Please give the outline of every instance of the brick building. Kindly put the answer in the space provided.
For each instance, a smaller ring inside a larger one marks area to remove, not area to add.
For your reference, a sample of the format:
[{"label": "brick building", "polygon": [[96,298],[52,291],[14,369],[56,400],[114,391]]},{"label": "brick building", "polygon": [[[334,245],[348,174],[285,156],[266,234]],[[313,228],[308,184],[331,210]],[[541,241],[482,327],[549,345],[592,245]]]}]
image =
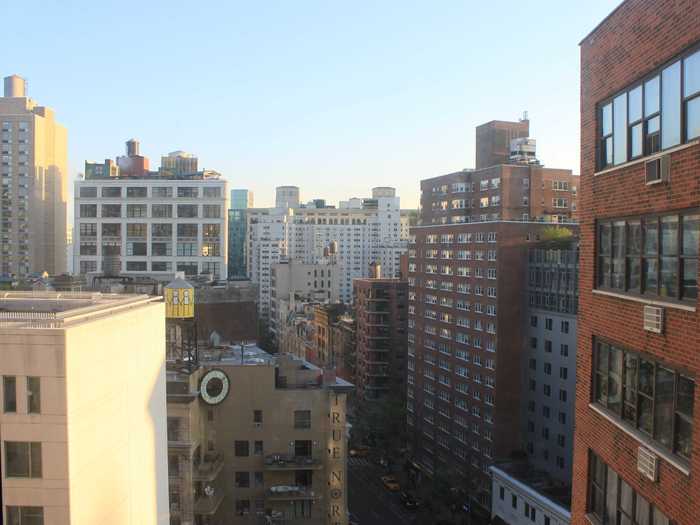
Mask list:
[{"label": "brick building", "polygon": [[[510,157],[493,153],[486,157],[502,164],[458,172],[422,181],[420,225],[412,229],[409,247],[409,307],[407,381],[407,404],[410,447],[415,466],[429,476],[438,471],[445,473],[466,490],[467,498],[489,512],[491,486],[489,468],[495,459],[506,458],[523,447],[520,430],[522,369],[527,331],[525,322],[528,249],[564,223],[574,221],[577,179],[570,171],[544,168],[532,157],[524,157],[514,150],[512,139],[527,140],[527,121],[515,123],[498,122],[499,132],[477,132],[478,167],[483,164],[483,151],[512,151]],[[548,206],[553,198],[562,199],[561,209]],[[482,144],[483,136],[489,141],[499,138],[501,145]]]},{"label": "brick building", "polygon": [[356,326],[356,365],[355,378],[358,398],[369,400],[381,398],[389,392],[403,392],[406,372],[407,316],[407,281],[396,279],[369,278],[353,280],[355,304]]},{"label": "brick building", "polygon": [[698,415],[692,410],[699,391],[693,387],[700,369],[697,292],[700,185],[700,53],[700,3],[689,0],[627,0],[581,41],[581,111],[582,211],[577,396],[572,521],[573,525],[617,523],[690,525],[698,523],[700,486],[697,481],[700,438],[693,428]]}]

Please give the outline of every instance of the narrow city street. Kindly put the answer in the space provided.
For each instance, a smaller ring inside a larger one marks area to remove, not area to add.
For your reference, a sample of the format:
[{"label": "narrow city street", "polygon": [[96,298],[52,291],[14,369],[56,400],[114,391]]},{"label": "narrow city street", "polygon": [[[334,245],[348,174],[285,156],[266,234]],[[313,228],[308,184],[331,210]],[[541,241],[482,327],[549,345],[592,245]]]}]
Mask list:
[{"label": "narrow city street", "polygon": [[379,477],[386,472],[378,466],[373,464],[366,458],[348,458],[349,510],[359,525],[400,525],[417,523],[415,513],[404,508],[399,497],[399,493],[392,493],[385,489]]}]

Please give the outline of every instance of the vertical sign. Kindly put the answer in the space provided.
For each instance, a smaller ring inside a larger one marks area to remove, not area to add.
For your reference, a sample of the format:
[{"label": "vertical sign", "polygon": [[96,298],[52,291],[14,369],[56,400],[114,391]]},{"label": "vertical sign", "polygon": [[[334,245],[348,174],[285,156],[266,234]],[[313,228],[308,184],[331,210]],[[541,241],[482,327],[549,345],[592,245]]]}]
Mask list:
[{"label": "vertical sign", "polygon": [[329,525],[347,525],[348,516],[347,511],[346,478],[347,469],[346,432],[346,417],[345,406],[346,398],[345,394],[332,393],[329,416],[330,430],[328,445],[328,521]]}]

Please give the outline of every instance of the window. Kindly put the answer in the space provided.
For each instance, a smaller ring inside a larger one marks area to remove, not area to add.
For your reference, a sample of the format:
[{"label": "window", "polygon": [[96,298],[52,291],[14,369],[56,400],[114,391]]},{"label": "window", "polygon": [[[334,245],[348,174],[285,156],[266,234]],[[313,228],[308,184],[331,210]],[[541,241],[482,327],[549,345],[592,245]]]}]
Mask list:
[{"label": "window", "polygon": [[172,204],[152,204],[152,217],[157,218],[172,218]]},{"label": "window", "polygon": [[258,471],[254,473],[254,484],[256,488],[260,488],[264,486],[264,479],[263,472]]},{"label": "window", "polygon": [[198,198],[198,187],[177,187],[177,196],[181,198]]},{"label": "window", "polygon": [[147,198],[147,187],[127,187],[127,198]]},{"label": "window", "polygon": [[151,271],[156,272],[168,272],[172,271],[172,263],[168,261],[153,261],[151,264]]},{"label": "window", "polygon": [[80,223],[80,237],[95,237],[97,234],[97,223]]},{"label": "window", "polygon": [[569,353],[569,349],[568,344],[561,344],[560,347],[560,355],[566,357],[568,357]]},{"label": "window", "polygon": [[258,456],[262,456],[264,452],[263,441],[259,440],[255,440],[257,441],[254,441],[254,455]]},{"label": "window", "polygon": [[217,205],[203,205],[203,218],[221,218],[221,206]]},{"label": "window", "polygon": [[28,412],[31,414],[39,414],[41,411],[41,396],[40,377],[27,377],[27,400]]},{"label": "window", "polygon": [[152,198],[171,198],[173,194],[172,187],[152,187]]},{"label": "window", "polygon": [[588,512],[594,516],[599,523],[609,524],[620,523],[631,525],[670,525],[670,520],[626,483],[616,472],[602,461],[593,451],[589,451],[588,499],[587,506]]},{"label": "window", "polygon": [[296,440],[294,446],[294,455],[297,457],[311,457],[312,453],[312,441],[308,440]]},{"label": "window", "polygon": [[172,256],[172,243],[155,242],[151,244],[151,252],[152,256]]},{"label": "window", "polygon": [[253,422],[256,424],[262,424],[263,422],[263,414],[262,410],[254,410],[253,413]]},{"label": "window", "polygon": [[152,237],[168,237],[168,238],[172,237],[172,224],[162,223],[155,223],[151,225],[152,232]]},{"label": "window", "polygon": [[127,261],[126,266],[126,271],[147,271],[147,262],[145,261]]},{"label": "window", "polygon": [[250,511],[250,499],[236,499],[235,504],[235,511],[237,516],[244,516],[249,515]]},{"label": "window", "polygon": [[665,68],[644,82],[636,85],[602,104],[599,111],[599,145],[598,164],[601,169],[660,151],[694,139],[700,136],[700,51],[695,50],[690,54],[685,56]]},{"label": "window", "polygon": [[[43,507],[29,506],[6,506],[8,525],[44,525],[43,511]],[[0,509],[1,514],[2,509]]]},{"label": "window", "polygon": [[569,333],[569,321],[562,320],[561,323],[561,332],[567,334]]},{"label": "window", "polygon": [[147,217],[147,204],[127,204],[127,217],[134,218],[140,218]]},{"label": "window", "polygon": [[102,204],[102,218],[121,218],[121,204]]},{"label": "window", "polygon": [[517,497],[516,495],[512,495],[511,500],[512,508],[517,509]]},{"label": "window", "polygon": [[97,188],[95,187],[80,187],[80,198],[96,198],[97,196]]},{"label": "window", "polygon": [[121,196],[121,188],[119,187],[102,187],[101,196],[104,198],[120,198]]},{"label": "window", "polygon": [[249,441],[235,441],[234,446],[234,452],[236,457],[249,457]]},{"label": "window", "polygon": [[42,467],[41,446],[41,442],[15,442],[5,441],[5,461],[6,477],[41,478],[42,474]]},{"label": "window", "polygon": [[221,188],[219,187],[204,187],[203,190],[203,197],[208,198],[220,198],[221,196]]},{"label": "window", "polygon": [[553,328],[553,319],[551,318],[545,318],[545,329],[551,331]]},{"label": "window", "polygon": [[121,237],[121,224],[117,223],[104,223],[100,226],[102,226],[102,237]]},{"label": "window", "polygon": [[560,378],[563,379],[567,379],[568,375],[568,369],[565,367],[560,367]]},{"label": "window", "polygon": [[686,459],[690,459],[691,453],[694,383],[692,379],[637,354],[603,342],[598,342],[595,347],[594,401],[614,414],[623,422],[650,436],[660,445]]},{"label": "window", "polygon": [[311,428],[311,410],[299,410],[294,412],[294,428],[301,429],[306,429]]},{"label": "window", "polygon": [[531,316],[530,319],[530,325],[533,327],[537,327],[538,323],[538,317],[536,316]]},{"label": "window", "polygon": [[202,228],[203,228],[202,234],[204,238],[208,238],[210,239],[214,238],[218,238],[220,234],[220,224],[203,224]]},{"label": "window", "polygon": [[196,238],[198,235],[198,224],[177,224],[177,238]]},{"label": "window", "polygon": [[4,413],[17,413],[17,408],[16,381],[16,376],[3,376],[3,409]]},{"label": "window", "polygon": [[80,218],[93,218],[97,217],[97,204],[80,204]]},{"label": "window", "polygon": [[181,204],[177,206],[178,218],[196,218],[198,215],[198,206],[194,204]]},{"label": "window", "polygon": [[547,353],[551,353],[552,351],[552,341],[549,340],[545,340],[544,345],[544,351]]},{"label": "window", "polygon": [[237,471],[235,474],[235,484],[236,488],[250,488],[250,479],[249,472],[244,472]]},{"label": "window", "polygon": [[144,223],[127,223],[127,237],[131,237],[144,238],[147,236],[147,225]]}]

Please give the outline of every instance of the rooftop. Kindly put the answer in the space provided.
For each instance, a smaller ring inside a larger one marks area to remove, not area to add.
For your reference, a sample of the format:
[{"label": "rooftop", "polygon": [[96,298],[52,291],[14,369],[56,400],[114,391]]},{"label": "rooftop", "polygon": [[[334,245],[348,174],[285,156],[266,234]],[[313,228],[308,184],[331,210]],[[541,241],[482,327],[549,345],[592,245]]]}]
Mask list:
[{"label": "rooftop", "polygon": [[548,499],[555,505],[560,507],[565,512],[570,512],[571,506],[571,487],[564,485],[550,477],[546,472],[536,469],[531,465],[525,461],[505,461],[494,464],[490,469],[495,473],[505,475],[534,492]]},{"label": "rooftop", "polygon": [[77,292],[19,292],[9,291],[0,293],[0,329],[49,328],[60,328],[98,316],[107,315],[120,310],[132,308],[156,301],[161,299],[144,295],[109,294]]}]

